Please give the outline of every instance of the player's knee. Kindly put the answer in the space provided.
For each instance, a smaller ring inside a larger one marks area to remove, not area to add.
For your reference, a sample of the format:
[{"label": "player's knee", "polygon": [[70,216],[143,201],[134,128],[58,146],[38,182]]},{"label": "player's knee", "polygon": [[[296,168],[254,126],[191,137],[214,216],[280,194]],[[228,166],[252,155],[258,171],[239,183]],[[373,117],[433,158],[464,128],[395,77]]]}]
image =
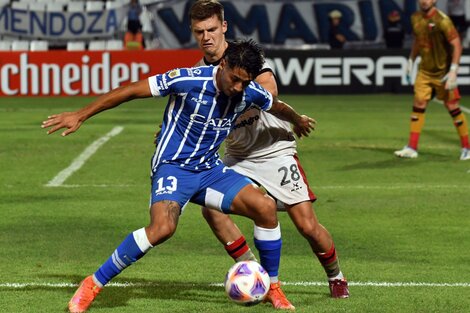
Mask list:
[{"label": "player's knee", "polygon": [[267,196],[265,196],[262,201],[260,201],[256,209],[256,220],[260,222],[265,225],[269,225],[274,227],[276,226],[278,222],[277,217],[277,207],[275,201],[271,198]]},{"label": "player's knee", "polygon": [[209,209],[206,207],[202,207],[201,210],[201,212],[205,220],[210,224],[214,221],[214,217],[211,211],[211,209]]},{"label": "player's knee", "polygon": [[314,221],[308,220],[299,220],[296,225],[299,232],[303,237],[316,241],[318,237],[319,238],[321,234],[321,228],[319,224]]},{"label": "player's knee", "polygon": [[415,97],[414,101],[413,106],[420,109],[426,109],[428,102],[428,100],[425,100],[417,99]]},{"label": "player's knee", "polygon": [[172,237],[176,230],[176,224],[170,222],[166,222],[164,223],[156,224],[152,224],[147,227],[147,234],[149,242],[153,245],[159,244],[162,243]]}]

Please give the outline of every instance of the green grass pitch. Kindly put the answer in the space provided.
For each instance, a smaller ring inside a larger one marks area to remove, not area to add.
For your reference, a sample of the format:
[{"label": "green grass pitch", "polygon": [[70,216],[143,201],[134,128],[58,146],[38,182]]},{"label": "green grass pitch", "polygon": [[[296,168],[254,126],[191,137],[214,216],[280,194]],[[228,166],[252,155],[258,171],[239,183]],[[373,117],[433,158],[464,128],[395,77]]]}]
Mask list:
[{"label": "green grass pitch", "polygon": [[[298,142],[299,156],[318,200],[314,204],[320,222],[328,228],[335,240],[343,272],[350,282],[351,299],[335,300],[329,298],[324,274],[307,243],[298,233],[285,213],[279,213],[284,241],[279,278],[286,283],[284,290],[299,312],[470,312],[470,161],[458,161],[460,150],[458,136],[449,116],[441,104],[430,103],[420,144],[420,158],[413,160],[396,159],[392,153],[407,143],[412,95],[384,95],[355,96],[283,96],[284,100],[301,112],[318,120],[316,132]],[[0,98],[0,312],[65,312],[67,303],[80,280],[97,269],[129,232],[146,225],[148,221],[149,177],[150,158],[153,151],[153,136],[161,120],[165,100],[137,100],[93,117],[76,133],[64,138],[57,134],[47,136],[40,124],[49,114],[80,108],[92,98],[65,97],[61,98]],[[183,213],[176,235],[167,242],[153,249],[141,260],[127,269],[103,290],[91,307],[89,312],[273,312],[272,307],[263,304],[248,308],[231,303],[225,295],[221,283],[232,262],[206,225],[197,206],[192,205]],[[123,126],[123,131],[104,144],[74,173],[59,187],[44,186],[64,169],[92,143],[112,130],[116,126]],[[252,222],[244,218],[235,217],[252,248]],[[465,96],[461,103],[468,108],[470,103]]]}]

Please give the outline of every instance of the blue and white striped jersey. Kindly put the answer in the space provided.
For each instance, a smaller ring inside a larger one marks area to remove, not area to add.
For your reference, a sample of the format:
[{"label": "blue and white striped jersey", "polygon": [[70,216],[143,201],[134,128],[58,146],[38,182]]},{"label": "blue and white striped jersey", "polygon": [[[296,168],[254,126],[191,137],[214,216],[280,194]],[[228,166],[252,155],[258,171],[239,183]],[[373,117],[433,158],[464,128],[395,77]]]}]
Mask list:
[{"label": "blue and white striped jersey", "polygon": [[218,149],[233,127],[238,116],[254,104],[263,110],[270,110],[272,103],[272,95],[255,82],[251,82],[241,94],[230,98],[224,94],[217,88],[215,78],[219,66],[204,66],[202,67],[177,69],[164,73],[149,77],[149,85],[153,96],[169,96],[163,119],[162,128],[158,139],[158,143],[152,161],[152,171],[161,163],[178,164],[192,170],[204,170],[213,167],[219,159]]}]

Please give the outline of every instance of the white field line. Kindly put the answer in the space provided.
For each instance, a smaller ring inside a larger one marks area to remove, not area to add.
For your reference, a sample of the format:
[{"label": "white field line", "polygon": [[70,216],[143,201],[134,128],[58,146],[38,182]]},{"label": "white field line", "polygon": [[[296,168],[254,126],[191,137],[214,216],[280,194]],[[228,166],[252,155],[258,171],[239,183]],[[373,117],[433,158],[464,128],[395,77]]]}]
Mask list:
[{"label": "white field line", "polygon": [[449,185],[417,184],[405,184],[401,185],[386,185],[382,186],[378,185],[341,185],[319,186],[314,186],[313,189],[324,189],[339,190],[343,189],[348,190],[348,189],[353,190],[353,189],[360,190],[387,190],[410,189],[429,189],[433,190],[442,189],[455,189],[470,188],[470,185]]},{"label": "white field line", "polygon": [[466,112],[464,113],[470,114],[470,109],[462,105],[460,105],[461,111]]},{"label": "white field line", "polygon": [[76,184],[63,184],[59,186],[56,187],[71,188],[82,188],[84,187],[89,188],[87,187],[96,188],[111,188],[109,187],[116,188],[122,188],[135,187],[140,185],[124,184],[82,184],[84,185]]},{"label": "white field line", "polygon": [[[468,114],[470,114],[470,109],[466,107],[461,104],[459,104],[459,106],[461,110],[462,111]],[[443,101],[436,98],[434,98],[430,101],[440,104],[444,104],[444,102]]]},{"label": "white field line", "polygon": [[[446,185],[408,184],[403,185],[386,185],[382,186],[378,185],[341,185],[313,186],[314,190],[320,189],[335,190],[383,190],[418,189],[438,190],[453,189],[470,189],[470,185]],[[121,188],[136,187],[141,185],[135,184],[64,184],[55,187],[70,188]],[[5,185],[5,187],[13,187],[9,186]],[[470,173],[470,170],[467,172]]]},{"label": "white field line", "polygon": [[45,186],[50,187],[60,187],[65,181],[69,177],[75,172],[79,170],[90,157],[104,144],[113,137],[119,134],[125,128],[118,126],[113,128],[110,132],[96,140],[90,145],[75,159],[72,162],[69,166],[57,174],[53,179],[48,182]]},{"label": "white field line", "polygon": [[[349,281],[348,286],[365,287],[470,287],[470,282],[456,283],[409,282],[375,282],[369,281],[365,282],[357,281]],[[31,282],[29,283],[0,283],[0,288],[15,289],[19,289],[35,287],[56,288],[73,288],[78,286],[78,283],[51,283]],[[155,287],[164,286],[168,286],[168,284],[150,283],[136,283],[126,282],[122,283],[117,282],[113,283],[109,283],[106,287],[129,288]],[[283,285],[290,286],[301,286],[305,287],[316,286],[327,286],[327,282],[308,282],[303,281],[299,282],[282,282]],[[173,283],[172,286],[194,286],[199,284],[189,283]],[[223,283],[210,283],[206,285],[212,287],[223,287]]]}]

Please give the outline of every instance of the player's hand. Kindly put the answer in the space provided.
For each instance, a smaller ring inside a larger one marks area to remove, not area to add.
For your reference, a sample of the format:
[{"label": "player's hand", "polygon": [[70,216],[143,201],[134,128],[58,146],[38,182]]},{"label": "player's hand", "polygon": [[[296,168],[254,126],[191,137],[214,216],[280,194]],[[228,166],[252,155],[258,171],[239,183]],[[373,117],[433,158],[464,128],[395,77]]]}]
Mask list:
[{"label": "player's hand", "polygon": [[296,135],[300,138],[303,136],[308,137],[308,135],[311,131],[315,129],[316,123],[314,119],[309,117],[305,115],[301,115],[301,117],[298,122],[298,123],[294,125],[293,130]]},{"label": "player's hand", "polygon": [[409,57],[406,69],[406,80],[409,85],[412,85],[411,72],[412,74],[413,64],[413,60],[410,58]]},{"label": "player's hand", "polygon": [[456,71],[452,70],[450,70],[444,77],[441,82],[445,82],[445,89],[448,90],[452,90],[456,88],[457,86],[457,75]]},{"label": "player's hand", "polygon": [[76,131],[81,126],[82,122],[79,117],[79,115],[75,112],[64,112],[64,113],[48,116],[47,120],[42,122],[42,128],[47,128],[52,127],[47,131],[47,135],[53,133],[60,129],[65,128],[67,129],[60,135],[65,136]]}]

